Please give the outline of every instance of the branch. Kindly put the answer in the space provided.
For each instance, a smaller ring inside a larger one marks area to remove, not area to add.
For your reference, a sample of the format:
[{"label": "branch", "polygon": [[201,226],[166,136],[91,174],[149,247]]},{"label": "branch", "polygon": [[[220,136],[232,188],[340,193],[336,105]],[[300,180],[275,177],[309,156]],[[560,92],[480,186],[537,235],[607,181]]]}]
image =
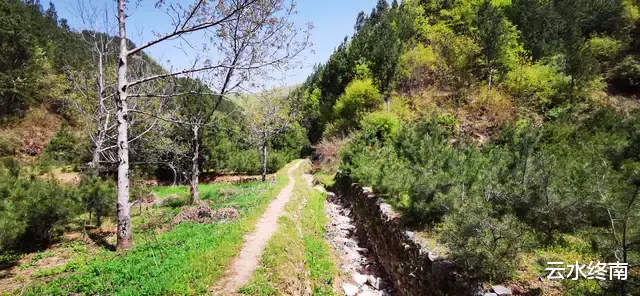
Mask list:
[{"label": "branch", "polygon": [[176,30],[163,36],[131,50],[127,53],[130,56],[137,53],[147,48],[164,41],[181,35],[187,33],[189,33],[205,29],[218,25],[227,21],[233,16],[241,10],[251,5],[258,0],[253,0],[246,3],[238,7],[230,13],[221,19],[216,21],[210,21],[187,27],[186,26],[188,22],[193,16],[196,12],[203,0],[200,0],[198,4],[193,9],[190,14],[181,27],[181,29]]}]

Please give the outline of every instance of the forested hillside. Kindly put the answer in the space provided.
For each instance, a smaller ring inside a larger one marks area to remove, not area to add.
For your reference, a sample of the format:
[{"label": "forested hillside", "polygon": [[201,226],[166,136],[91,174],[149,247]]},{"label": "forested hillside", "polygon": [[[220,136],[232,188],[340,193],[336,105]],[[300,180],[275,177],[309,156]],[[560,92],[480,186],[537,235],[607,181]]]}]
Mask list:
[{"label": "forested hillside", "polygon": [[[404,291],[380,269],[367,276],[360,267],[384,269],[353,223],[352,210],[314,184],[309,161],[296,159],[313,155],[316,178],[327,185],[348,179],[370,187],[399,213],[399,224],[428,247],[428,258],[449,259],[464,278],[485,284],[477,289],[487,291],[498,283],[521,295],[640,295],[640,11],[639,0],[378,0],[373,10],[356,15],[352,33],[298,86],[276,87],[280,73],[284,78],[303,66],[313,25],[298,26],[296,2],[284,0],[156,1],[139,7],[135,1],[77,1],[77,29],[58,16],[55,6],[35,0],[0,0],[0,294],[49,295],[201,295],[219,289],[250,294],[333,294],[382,293]],[[587,278],[578,274],[550,280],[549,261],[593,271],[601,263],[626,263],[628,278]],[[136,9],[165,15],[167,32],[147,32],[139,45],[130,40]],[[171,44],[191,62],[181,65],[157,61],[147,53],[157,44]],[[252,268],[240,278],[221,280],[226,275],[235,275],[231,262],[244,262]],[[246,241],[242,238],[257,228],[265,231]],[[360,262],[345,269],[339,258]]]},{"label": "forested hillside", "polygon": [[[402,213],[404,223],[423,232],[438,250],[465,268],[470,276],[492,283],[506,283],[528,293],[579,295],[634,295],[639,293],[640,231],[640,179],[638,94],[640,90],[640,2],[629,0],[564,1],[414,0],[388,2],[381,0],[370,13],[360,13],[355,20],[353,36],[347,36],[326,63],[318,65],[293,96],[304,104],[306,115],[304,122],[308,137],[322,155],[320,169],[330,174],[339,171],[386,197]],[[548,261],[576,262],[624,262],[629,264],[629,281],[563,280],[561,287],[545,280]]]}]

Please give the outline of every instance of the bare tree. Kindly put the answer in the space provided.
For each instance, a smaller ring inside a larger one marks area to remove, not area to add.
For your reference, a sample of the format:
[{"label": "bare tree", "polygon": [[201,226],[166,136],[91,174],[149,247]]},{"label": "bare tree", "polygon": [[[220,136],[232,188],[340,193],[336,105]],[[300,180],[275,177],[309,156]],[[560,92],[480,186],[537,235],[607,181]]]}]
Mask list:
[{"label": "bare tree", "polygon": [[[146,113],[129,106],[129,98],[134,97],[161,97],[153,93],[146,93],[141,89],[144,84],[163,79],[167,79],[193,73],[208,73],[212,79],[208,83],[212,92],[222,96],[253,79],[259,79],[274,70],[286,71],[290,61],[308,46],[308,30],[296,28],[289,19],[294,10],[295,4],[288,5],[282,0],[225,0],[215,1],[197,0],[187,7],[182,5],[165,4],[165,1],[159,1],[155,6],[160,9],[164,9],[172,21],[173,30],[165,34],[160,34],[153,40],[133,48],[129,48],[126,25],[129,14],[126,0],[117,0],[117,10],[119,34],[119,52],[117,64],[117,95],[115,99],[116,108],[118,161],[117,178],[117,250],[124,250],[132,247],[133,243],[131,226],[129,194],[129,128],[130,112]],[[198,56],[190,67],[174,71],[166,71],[151,75],[132,75],[129,61],[133,56],[156,45],[167,41],[179,39],[183,40],[192,49],[196,49],[186,41],[187,35],[198,33],[209,41],[200,51],[205,52],[212,52],[212,58],[205,59]]]},{"label": "bare tree", "polygon": [[109,59],[113,60],[110,66],[115,66],[114,60],[115,54],[113,45],[114,40],[111,36],[115,27],[109,23],[109,14],[108,7],[97,7],[93,2],[77,1],[76,14],[82,22],[85,29],[80,33],[91,55],[91,66],[79,71],[69,73],[70,79],[79,97],[70,99],[81,114],[89,136],[93,144],[92,151],[92,159],[89,165],[96,174],[102,158],[102,154],[106,152],[105,146],[107,142],[108,135],[115,127],[113,119],[113,110],[112,99],[115,94],[115,76],[109,74]]},{"label": "bare tree", "polygon": [[296,119],[297,110],[290,103],[287,96],[282,89],[272,89],[258,94],[252,98],[248,98],[247,109],[245,112],[253,139],[258,145],[262,158],[262,181],[266,181],[267,167],[267,152],[269,141],[276,136],[288,128]]}]

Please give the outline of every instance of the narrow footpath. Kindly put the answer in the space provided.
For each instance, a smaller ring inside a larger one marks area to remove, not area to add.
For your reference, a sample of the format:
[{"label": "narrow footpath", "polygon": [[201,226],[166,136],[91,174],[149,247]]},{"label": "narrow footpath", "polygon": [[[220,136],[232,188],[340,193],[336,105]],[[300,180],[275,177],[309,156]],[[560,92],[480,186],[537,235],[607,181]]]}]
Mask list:
[{"label": "narrow footpath", "polygon": [[220,282],[219,289],[212,294],[217,295],[231,295],[236,293],[238,289],[248,283],[253,273],[259,266],[263,251],[267,243],[271,237],[276,231],[278,226],[278,219],[284,212],[284,206],[290,200],[295,183],[293,172],[297,170],[303,160],[300,160],[286,172],[290,182],[277,196],[271,203],[258,222],[254,232],[245,236],[243,247],[241,251],[234,260],[231,267],[225,276]]}]

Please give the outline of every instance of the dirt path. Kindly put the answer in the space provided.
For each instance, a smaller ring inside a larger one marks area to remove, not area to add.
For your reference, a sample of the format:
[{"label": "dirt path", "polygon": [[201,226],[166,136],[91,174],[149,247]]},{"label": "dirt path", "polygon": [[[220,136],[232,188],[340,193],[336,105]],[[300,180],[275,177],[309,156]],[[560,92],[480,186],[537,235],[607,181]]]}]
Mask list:
[{"label": "dirt path", "polygon": [[289,180],[288,184],[270,204],[258,222],[256,230],[252,233],[245,236],[243,248],[234,260],[231,267],[224,278],[220,282],[219,289],[212,294],[216,295],[228,295],[236,293],[237,290],[248,283],[253,273],[259,265],[263,250],[271,237],[277,229],[278,219],[283,213],[285,204],[290,200],[296,182],[292,174],[304,160],[300,160],[292,167],[287,172]]}]

